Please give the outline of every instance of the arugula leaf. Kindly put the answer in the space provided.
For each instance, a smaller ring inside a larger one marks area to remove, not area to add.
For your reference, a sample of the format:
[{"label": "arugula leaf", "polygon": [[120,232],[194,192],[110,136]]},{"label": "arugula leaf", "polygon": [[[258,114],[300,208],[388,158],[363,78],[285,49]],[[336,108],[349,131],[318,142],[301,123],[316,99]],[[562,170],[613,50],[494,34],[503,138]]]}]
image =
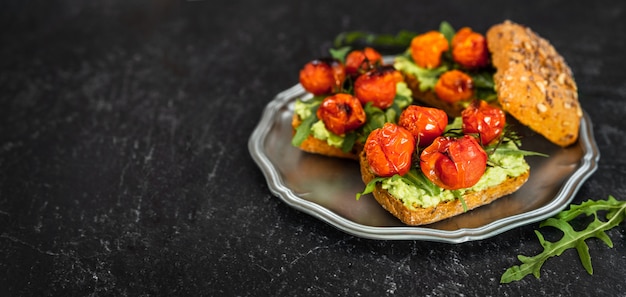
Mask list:
[{"label": "arugula leaf", "polygon": [[495,83],[493,79],[493,71],[483,71],[475,73],[471,73],[472,80],[475,87],[495,90]]},{"label": "arugula leaf", "polygon": [[478,99],[489,102],[495,102],[497,99],[497,93],[493,90],[482,88],[476,88],[475,91],[475,97]]},{"label": "arugula leaf", "polygon": [[382,181],[387,178],[383,177],[377,177],[368,182],[368,183],[365,188],[362,192],[356,193],[356,200],[359,200],[361,196],[372,193],[375,188],[376,184],[377,183]]},{"label": "arugula leaf", "polygon": [[350,152],[352,149],[358,137],[357,133],[355,131],[351,131],[347,133],[346,134],[342,143],[341,150],[345,153]]},{"label": "arugula leaf", "polygon": [[333,49],[329,49],[329,51],[332,57],[339,60],[343,63],[345,63],[345,60],[348,53],[351,49],[351,47],[349,46],[344,46],[339,48]]},{"label": "arugula leaf", "polygon": [[[353,45],[360,42],[368,46],[397,47],[405,48],[409,46],[413,38],[419,34],[415,32],[406,30],[401,30],[394,35],[390,34],[379,34],[362,31],[355,31],[343,32],[337,35],[334,40],[334,46],[338,48],[348,45]],[[439,30],[446,38],[450,43],[456,32],[455,30],[448,22],[443,21],[439,26]]]},{"label": "arugula leaf", "polygon": [[461,192],[462,191],[456,190],[452,191],[452,195],[453,194],[455,198],[459,199],[462,205],[464,212],[467,212],[468,210],[468,208]]},{"label": "arugula leaf", "polygon": [[398,120],[400,115],[405,108],[409,105],[410,105],[413,100],[411,97],[407,97],[399,94],[396,94],[396,96],[392,105],[387,109],[386,114],[388,121],[396,123]]},{"label": "arugula leaf", "polygon": [[421,171],[414,168],[412,168],[408,173],[401,177],[407,184],[411,184],[418,188],[424,189],[430,196],[438,196],[441,192],[441,188],[437,186],[428,179],[425,176]]},{"label": "arugula leaf", "polygon": [[[548,226],[560,229],[564,234],[562,238],[555,242],[550,242],[544,239],[543,235],[539,231],[534,230],[544,251],[536,256],[530,257],[522,255],[518,255],[518,259],[523,263],[521,265],[508,268],[501,277],[500,283],[508,283],[519,280],[532,273],[536,278],[540,278],[540,270],[545,261],[551,257],[560,255],[566,250],[572,248],[576,249],[583,266],[590,275],[593,273],[589,248],[584,240],[594,237],[602,240],[605,244],[611,248],[613,247],[612,241],[605,232],[617,226],[623,221],[626,216],[626,201],[619,201],[609,194],[607,200],[589,200],[584,202],[579,205],[571,205],[569,209],[561,212],[554,217],[548,219],[540,224],[540,228]],[[569,222],[583,214],[589,216],[593,216],[593,220],[584,230],[576,231]],[[600,217],[600,212],[605,213],[604,221]]]},{"label": "arugula leaf", "polygon": [[311,133],[311,128],[313,124],[317,121],[317,117],[315,115],[323,98],[324,97],[316,96],[311,99],[306,101],[301,101],[299,98],[295,105],[302,104],[307,111],[308,109],[308,113],[301,123],[296,129],[296,131],[292,139],[291,144],[294,146],[299,147],[302,143]]},{"label": "arugula leaf", "polygon": [[360,134],[361,136],[359,140],[364,143],[370,133],[374,130],[382,127],[385,123],[389,121],[385,112],[379,108],[373,106],[372,102],[368,102],[364,107],[364,110],[366,114],[366,122],[360,129]]},{"label": "arugula leaf", "polygon": [[366,114],[367,121],[366,124],[367,126],[368,124],[372,126],[372,130],[378,128],[382,127],[387,121],[386,115],[384,111],[378,107],[374,106],[372,102],[367,102],[363,107]]},{"label": "arugula leaf", "polygon": [[355,44],[359,42],[369,46],[405,47],[409,46],[412,39],[418,33],[402,30],[395,35],[387,34],[378,34],[361,31],[342,32],[334,38],[334,46],[338,48],[343,46]]},{"label": "arugula leaf", "polygon": [[296,129],[296,131],[292,139],[291,144],[296,147],[299,147],[306,138],[310,135],[311,131],[311,126],[316,122],[317,118],[313,116],[310,116],[301,122],[301,123]]},{"label": "arugula leaf", "polygon": [[472,77],[472,79],[475,89],[475,98],[490,102],[497,100],[497,94],[495,88],[495,83],[493,79],[493,75],[495,71],[492,67],[487,70],[483,70],[478,72],[471,72],[467,73]]},{"label": "arugula leaf", "polygon": [[[509,148],[500,146],[496,148],[498,153],[510,155],[534,156],[549,157],[549,155],[543,153],[531,151],[523,150],[515,148]],[[489,146],[486,150],[490,150]]]},{"label": "arugula leaf", "polygon": [[443,21],[440,25],[439,30],[446,38],[451,45],[452,41],[452,40],[454,36],[456,33],[455,29],[453,28],[451,24],[445,21]]}]

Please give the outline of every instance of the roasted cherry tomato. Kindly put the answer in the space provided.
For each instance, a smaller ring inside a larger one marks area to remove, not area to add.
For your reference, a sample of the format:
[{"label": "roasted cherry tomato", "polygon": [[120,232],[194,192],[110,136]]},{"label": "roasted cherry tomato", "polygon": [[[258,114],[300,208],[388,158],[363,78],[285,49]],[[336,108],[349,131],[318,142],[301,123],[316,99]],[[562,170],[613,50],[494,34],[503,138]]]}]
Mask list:
[{"label": "roasted cherry tomato", "polygon": [[489,62],[489,53],[486,39],[482,34],[472,31],[469,27],[464,27],[456,33],[452,40],[452,54],[454,61],[463,66],[471,69],[485,67]]},{"label": "roasted cherry tomato", "polygon": [[474,102],[462,111],[462,121],[463,119],[462,129],[465,134],[478,134],[478,137],[482,145],[487,145],[499,139],[503,132],[506,121],[505,113],[500,108],[490,105],[484,101],[480,100]]},{"label": "roasted cherry tomato", "polygon": [[467,100],[471,98],[473,94],[473,81],[471,77],[462,71],[456,70],[451,70],[442,74],[435,85],[435,94],[442,100],[451,103]]},{"label": "roasted cherry tomato", "polygon": [[388,177],[396,174],[403,175],[407,173],[411,166],[411,160],[415,147],[415,143],[414,138],[410,132],[403,128],[393,123],[387,123],[381,128],[375,129],[368,137],[364,148],[366,154],[366,158],[373,172],[377,175],[383,177]]},{"label": "roasted cherry tomato", "polygon": [[413,60],[418,66],[429,69],[437,67],[441,65],[442,53],[448,51],[449,47],[449,43],[443,34],[437,31],[431,31],[420,35],[413,38],[411,42],[410,49]]},{"label": "roasted cherry tomato", "polygon": [[410,105],[402,112],[397,123],[412,133],[420,147],[424,147],[430,145],[432,141],[443,133],[448,123],[448,118],[446,112],[440,109],[413,105]]},{"label": "roasted cherry tomato", "polygon": [[345,68],[343,64],[338,60],[330,58],[323,58],[314,60],[306,64],[300,71],[299,80],[304,89],[315,95],[331,94],[339,91],[346,77]]},{"label": "roasted cherry tomato", "polygon": [[379,52],[372,48],[367,47],[362,50],[353,50],[347,55],[345,65],[347,75],[352,75],[356,74],[360,71],[367,71],[373,68],[378,65],[382,63],[382,56]]},{"label": "roasted cherry tomato", "polygon": [[317,111],[317,117],[323,121],[326,128],[335,134],[340,135],[344,134],[345,132],[353,130],[363,125],[366,121],[366,114],[359,100],[351,95],[343,93],[339,93],[328,97],[323,100]]},{"label": "roasted cherry tomato", "polygon": [[364,106],[368,102],[372,102],[374,106],[383,109],[385,109],[391,106],[396,95],[396,85],[402,78],[401,74],[391,66],[383,66],[367,72],[357,77],[354,84],[354,91],[355,95],[361,102]]},{"label": "roasted cherry tomato", "polygon": [[486,169],[487,154],[475,138],[465,134],[462,138],[440,137],[436,138],[432,144],[422,151],[420,158],[420,167],[425,176],[436,185],[445,189],[454,190],[471,187],[477,183],[483,175]]}]

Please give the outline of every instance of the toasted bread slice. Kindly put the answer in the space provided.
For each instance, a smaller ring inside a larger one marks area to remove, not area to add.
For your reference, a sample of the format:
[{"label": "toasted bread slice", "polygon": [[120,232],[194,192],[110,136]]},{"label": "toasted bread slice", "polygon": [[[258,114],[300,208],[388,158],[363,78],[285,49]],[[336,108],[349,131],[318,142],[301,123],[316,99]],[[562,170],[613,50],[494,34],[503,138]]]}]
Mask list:
[{"label": "toasted bread slice", "polygon": [[[420,208],[410,208],[404,205],[402,201],[394,197],[378,183],[372,193],[377,202],[386,210],[406,224],[415,226],[433,223],[439,221],[461,214],[466,212],[460,199],[443,202],[434,207]],[[498,199],[516,191],[528,180],[530,171],[526,172],[516,177],[508,177],[502,184],[479,191],[471,192],[466,192],[463,196],[467,209],[470,210],[490,203]],[[366,158],[365,151],[361,151],[359,159],[362,179],[366,185],[377,176],[371,170]]]},{"label": "toasted bread slice", "polygon": [[494,77],[499,102],[502,108],[522,123],[556,144],[564,147],[574,143],[578,139],[579,128],[582,111],[578,101],[577,87],[570,69],[563,58],[547,40],[542,38],[527,27],[508,21],[490,27],[486,35],[489,49],[492,55],[492,62],[497,71]]},{"label": "toasted bread slice", "polygon": [[[315,138],[311,134],[299,146],[300,149],[306,152],[323,155],[331,157],[335,157],[349,159],[358,160],[358,156],[362,146],[356,142],[353,148],[350,152],[345,152],[341,150],[341,148],[329,145],[326,141]],[[295,112],[292,119],[292,126],[295,134],[295,129],[303,122]]]}]

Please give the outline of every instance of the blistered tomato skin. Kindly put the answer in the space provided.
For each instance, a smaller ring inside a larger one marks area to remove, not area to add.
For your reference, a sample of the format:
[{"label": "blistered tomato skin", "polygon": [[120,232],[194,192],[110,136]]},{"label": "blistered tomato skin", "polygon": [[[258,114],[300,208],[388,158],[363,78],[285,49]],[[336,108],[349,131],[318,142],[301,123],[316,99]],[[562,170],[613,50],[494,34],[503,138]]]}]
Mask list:
[{"label": "blistered tomato skin", "polygon": [[334,93],[340,91],[345,78],[346,78],[345,67],[339,60],[328,58],[323,58],[314,60],[306,64],[301,70],[299,76],[299,81],[305,90],[315,95],[321,95]]},{"label": "blistered tomato skin", "polygon": [[446,102],[453,103],[470,99],[473,95],[474,90],[472,77],[459,70],[451,70],[442,74],[435,85],[435,92],[438,98]]},{"label": "blistered tomato skin", "polygon": [[442,54],[448,50],[450,46],[448,41],[443,34],[437,31],[431,31],[426,33],[418,35],[412,39],[410,49],[413,60],[418,66],[429,69],[435,68],[441,66]]},{"label": "blistered tomato skin", "polygon": [[366,154],[366,158],[372,170],[377,176],[384,177],[389,177],[396,174],[403,175],[409,171],[411,166],[411,160],[415,147],[415,141],[411,133],[405,129],[393,123],[386,123],[383,127],[375,130],[368,136],[364,149]]},{"label": "blistered tomato skin", "polygon": [[487,66],[489,62],[489,53],[486,39],[482,34],[472,31],[469,27],[464,27],[456,33],[452,40],[452,55],[454,61],[466,68],[472,69],[481,68]]},{"label": "blistered tomato skin", "polygon": [[379,67],[373,70],[367,72],[357,77],[354,84],[354,92],[356,97],[360,100],[363,105],[370,102],[376,107],[383,109],[385,109],[391,106],[396,95],[396,85],[398,81],[403,79],[400,73],[392,67]]},{"label": "blistered tomato skin", "polygon": [[462,112],[462,129],[464,134],[477,134],[482,145],[486,145],[499,140],[503,132],[506,122],[506,117],[504,111],[497,107],[489,105],[486,101],[476,101],[471,104],[465,109]]},{"label": "blistered tomato skin", "polygon": [[340,135],[360,127],[366,122],[366,114],[358,99],[351,95],[343,93],[339,93],[328,97],[323,100],[317,111],[317,117],[324,122],[324,124],[327,129],[335,134]]},{"label": "blistered tomato skin", "polygon": [[455,190],[471,187],[477,183],[483,175],[486,169],[487,155],[481,146],[475,138],[465,134],[462,138],[440,137],[436,138],[432,144],[422,151],[420,158],[420,167],[425,176],[436,185],[444,189]]},{"label": "blistered tomato skin", "polygon": [[382,56],[379,52],[372,48],[367,47],[362,50],[356,50],[352,51],[347,55],[345,65],[346,73],[349,75],[354,75],[360,72],[365,72],[373,68],[382,63]]},{"label": "blistered tomato skin", "polygon": [[399,125],[410,131],[417,141],[419,147],[425,147],[431,144],[435,138],[439,137],[444,132],[448,122],[448,115],[441,109],[413,105],[409,105],[401,114],[398,121]]}]

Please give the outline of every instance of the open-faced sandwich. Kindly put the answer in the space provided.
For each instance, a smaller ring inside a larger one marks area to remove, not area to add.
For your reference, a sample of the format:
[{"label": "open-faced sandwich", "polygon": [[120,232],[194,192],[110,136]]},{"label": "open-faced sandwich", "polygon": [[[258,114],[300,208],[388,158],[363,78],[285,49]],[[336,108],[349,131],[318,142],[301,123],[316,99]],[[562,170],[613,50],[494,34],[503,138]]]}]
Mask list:
[{"label": "open-faced sandwich", "polygon": [[430,31],[414,37],[406,53],[397,57],[393,66],[403,73],[415,99],[429,105],[443,109],[452,116],[458,116],[465,107],[477,99],[500,105],[503,110],[550,141],[564,147],[572,144],[577,141],[582,113],[578,100],[576,84],[569,67],[551,44],[528,28],[510,21],[506,21],[490,28],[485,36],[466,27],[456,31],[447,23],[443,23],[438,31]]},{"label": "open-faced sandwich", "polygon": [[413,102],[411,91],[406,85],[401,74],[390,65],[383,65],[380,53],[370,47],[362,50],[353,50],[344,57],[339,53],[338,57],[316,59],[308,63],[301,69],[299,79],[301,86],[313,96],[296,100],[292,122],[294,132],[292,144],[304,151],[334,157],[347,158],[356,160],[365,140],[371,131],[382,126],[385,122],[396,122],[401,111]]},{"label": "open-faced sandwich", "polygon": [[524,155],[533,154],[519,149],[520,144],[514,133],[507,132],[505,112],[483,101],[475,101],[462,111],[461,117],[457,117],[448,125],[448,118],[445,112],[440,109],[413,105],[403,111],[397,124],[388,123],[370,134],[360,155],[361,176],[366,185],[365,190],[357,195],[372,193],[375,199],[387,210],[407,225],[421,225],[436,222],[462,213],[493,201],[516,191],[528,180],[530,167],[524,159]]}]

